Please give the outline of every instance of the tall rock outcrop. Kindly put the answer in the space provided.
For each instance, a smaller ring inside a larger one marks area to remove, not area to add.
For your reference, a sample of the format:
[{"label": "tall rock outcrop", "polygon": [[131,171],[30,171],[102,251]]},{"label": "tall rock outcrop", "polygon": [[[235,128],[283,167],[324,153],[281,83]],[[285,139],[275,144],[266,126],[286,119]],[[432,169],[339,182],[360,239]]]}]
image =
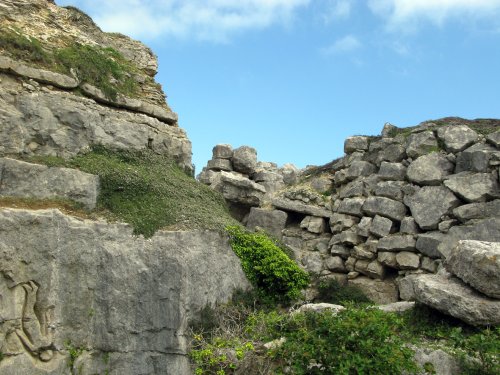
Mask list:
[{"label": "tall rock outcrop", "polygon": [[[149,239],[132,234],[132,227],[99,219],[80,219],[53,209],[34,210],[36,203],[44,199],[68,199],[78,202],[88,211],[93,210],[99,200],[101,184],[99,177],[76,169],[38,165],[28,162],[54,156],[66,159],[88,151],[94,146],[115,150],[150,150],[174,160],[185,172],[192,173],[191,144],[184,130],[178,127],[176,114],[168,107],[161,86],[153,80],[158,67],[156,58],[150,49],[140,43],[120,34],[102,32],[87,15],[75,8],[61,8],[47,0],[5,0],[0,3],[0,368],[4,375],[119,374],[123,375],[152,374],[186,375],[191,373],[188,362],[186,330],[190,320],[197,319],[202,307],[228,301],[236,289],[247,289],[249,284],[225,236],[218,232],[202,230],[159,231]],[[23,209],[7,208],[6,200],[24,199]],[[94,64],[103,70],[93,72]]]}]

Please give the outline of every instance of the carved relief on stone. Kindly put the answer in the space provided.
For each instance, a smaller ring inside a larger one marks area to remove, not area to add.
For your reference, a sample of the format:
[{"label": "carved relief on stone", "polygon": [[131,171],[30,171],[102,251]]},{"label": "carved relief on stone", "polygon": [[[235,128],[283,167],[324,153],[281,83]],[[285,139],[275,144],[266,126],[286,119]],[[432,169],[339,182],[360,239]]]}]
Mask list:
[{"label": "carved relief on stone", "polygon": [[39,289],[39,285],[32,280],[9,287],[6,283],[0,281],[0,351],[7,355],[18,355],[26,351],[32,356],[44,362],[50,361],[54,355],[53,335],[52,330],[49,325],[49,310],[42,311],[37,304],[37,297]]}]

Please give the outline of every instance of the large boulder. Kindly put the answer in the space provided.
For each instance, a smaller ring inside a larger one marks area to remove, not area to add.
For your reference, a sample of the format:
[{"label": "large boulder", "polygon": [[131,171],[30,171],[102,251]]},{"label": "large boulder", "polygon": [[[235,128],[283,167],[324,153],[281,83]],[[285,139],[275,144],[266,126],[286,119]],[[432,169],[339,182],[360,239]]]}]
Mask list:
[{"label": "large boulder", "polygon": [[238,173],[221,171],[213,178],[211,187],[215,190],[220,192],[226,200],[232,203],[240,204],[246,206],[259,206],[266,192],[265,188],[261,185]]},{"label": "large boulder", "polygon": [[75,169],[51,167],[43,165],[34,164],[7,158],[0,158],[0,196],[4,196],[45,199],[54,198],[66,198],[83,204],[86,209],[91,210],[96,206],[99,187],[99,179],[97,176],[79,171]]},{"label": "large boulder", "polygon": [[[186,332],[188,321],[195,318],[204,306],[227,301],[235,289],[249,286],[238,259],[228,244],[228,240],[216,232],[200,231],[178,232],[160,232],[148,240],[132,235],[132,228],[126,225],[75,219],[54,210],[35,211],[4,209],[0,212],[0,319],[0,349],[5,358],[0,362],[0,374],[60,375],[71,372],[89,374],[106,372],[105,357],[109,358],[110,365],[124,375],[145,374],[191,374],[186,351]],[[71,349],[82,348],[82,353],[76,360],[72,369],[67,368]]]},{"label": "large boulder", "polygon": [[452,126],[447,126],[439,128],[437,132],[438,138],[443,142],[445,147],[448,152],[456,153],[462,151],[471,145],[478,140],[478,135],[476,132],[465,125],[454,125]]},{"label": "large boulder", "polygon": [[448,271],[449,271],[477,290],[492,298],[500,299],[500,242],[485,242],[479,241],[466,240],[459,241],[457,246],[453,249],[445,264]]},{"label": "large boulder", "polygon": [[500,153],[495,147],[488,144],[477,143],[458,154],[456,161],[456,165],[455,174],[463,171],[484,172],[488,172],[490,160],[496,155],[498,156]]},{"label": "large boulder", "polygon": [[426,230],[436,229],[443,215],[451,213],[453,209],[461,203],[454,194],[447,188],[443,186],[425,186],[420,189],[413,195],[405,197],[405,202],[408,206],[419,227]]},{"label": "large boulder", "polygon": [[418,158],[418,157],[429,153],[438,149],[437,139],[432,131],[424,131],[417,133],[411,134],[408,139],[406,150],[407,155],[412,158]]},{"label": "large boulder", "polygon": [[437,185],[441,184],[443,179],[453,171],[454,166],[443,154],[436,152],[429,153],[431,154],[421,156],[411,163],[407,171],[407,175],[409,180],[419,185]]},{"label": "large boulder", "polygon": [[424,274],[412,275],[405,277],[406,287],[411,288],[415,300],[438,310],[444,313],[455,317],[462,320],[471,325],[477,326],[488,325],[496,325],[500,324],[500,300],[495,300],[485,296],[469,287],[459,279],[449,274],[443,273],[436,274]]},{"label": "large boulder", "polygon": [[241,173],[249,175],[253,174],[256,170],[257,164],[257,153],[255,149],[251,147],[247,146],[242,146],[233,150],[233,156],[232,161],[234,170]]},{"label": "large boulder", "polygon": [[444,180],[444,185],[454,192],[458,196],[468,202],[483,202],[489,199],[500,197],[499,183],[496,177],[489,173],[483,173],[461,172],[461,173],[449,176]]}]

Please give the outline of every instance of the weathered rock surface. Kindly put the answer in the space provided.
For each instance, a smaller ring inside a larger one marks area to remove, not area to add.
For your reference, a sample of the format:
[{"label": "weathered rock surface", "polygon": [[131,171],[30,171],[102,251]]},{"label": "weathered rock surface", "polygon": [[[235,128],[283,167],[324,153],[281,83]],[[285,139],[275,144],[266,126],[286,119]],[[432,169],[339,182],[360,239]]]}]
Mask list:
[{"label": "weathered rock surface", "polygon": [[364,136],[352,136],[354,137],[349,137],[345,140],[344,145],[344,152],[347,154],[352,153],[356,151],[367,151],[369,147],[369,141],[368,137]]},{"label": "weathered rock surface", "polygon": [[453,171],[454,166],[443,154],[436,152],[429,153],[431,154],[421,156],[410,164],[407,171],[407,175],[409,180],[419,185],[437,185],[441,184],[443,179]]},{"label": "weathered rock surface", "polygon": [[443,184],[458,196],[468,202],[483,202],[488,199],[500,197],[500,192],[498,179],[489,173],[481,173],[464,172],[447,177]]},{"label": "weathered rock surface", "polygon": [[212,187],[223,195],[226,200],[247,206],[258,206],[266,192],[265,188],[262,185],[258,184],[238,173],[221,171],[215,177],[212,181]]},{"label": "weathered rock surface", "polygon": [[[422,371],[431,363],[434,371],[433,374],[438,375],[454,375],[462,373],[459,360],[453,356],[440,349],[426,348],[411,346],[411,348],[415,353],[414,357],[417,364],[421,367]],[[422,374],[426,374],[429,372],[422,372]]]},{"label": "weathered rock surface", "polygon": [[467,240],[463,240],[458,242],[457,246],[453,249],[446,261],[445,265],[447,270],[477,290],[490,297],[500,299],[500,242],[487,242]]},{"label": "weathered rock surface", "polygon": [[0,365],[0,374],[66,374],[69,356],[65,343],[71,342],[71,346],[85,348],[74,368],[86,374],[104,372],[103,355],[108,355],[113,366],[113,373],[130,374],[189,374],[184,333],[188,322],[205,305],[228,300],[235,288],[248,288],[248,283],[241,269],[239,261],[224,238],[219,233],[204,231],[182,232],[160,232],[148,240],[132,236],[132,229],[125,225],[74,219],[54,210],[33,211],[5,209],[0,211],[0,316],[0,345],[4,358]]},{"label": "weathered rock surface", "polygon": [[434,135],[433,131],[424,131],[419,133],[411,134],[408,138],[408,142],[406,150],[407,155],[412,158],[417,158],[428,153],[437,149],[437,140]]},{"label": "weathered rock surface", "polygon": [[415,251],[416,241],[413,235],[392,235],[385,237],[381,238],[378,243],[378,247],[377,247],[379,251]]},{"label": "weathered rock surface", "polygon": [[456,163],[455,173],[459,173],[464,171],[483,172],[487,172],[489,167],[489,163],[493,155],[498,155],[500,152],[493,146],[486,144],[477,143],[468,148],[462,152],[458,154],[457,158]]},{"label": "weathered rock surface", "polygon": [[477,326],[486,325],[496,325],[500,324],[500,300],[495,300],[485,296],[473,290],[457,278],[449,274],[444,275],[439,273],[434,275],[426,274],[406,276],[405,281],[409,283],[413,291],[416,300],[432,307],[444,313],[455,317],[464,321],[469,324]]},{"label": "weathered rock surface", "polygon": [[241,173],[250,175],[256,171],[257,163],[257,153],[255,149],[251,147],[247,146],[242,146],[233,150],[233,156],[232,161],[234,170]]},{"label": "weathered rock surface", "polygon": [[461,203],[458,199],[450,190],[443,186],[425,186],[417,191],[414,195],[405,198],[405,202],[410,209],[413,216],[420,228],[427,230],[436,229],[442,216],[452,212],[451,211]]},{"label": "weathered rock surface", "polygon": [[500,216],[470,222],[466,225],[452,227],[439,244],[437,249],[443,258],[448,258],[452,251],[457,245],[460,240],[472,240],[492,242],[500,242]]},{"label": "weathered rock surface", "polygon": [[490,202],[482,203],[474,203],[463,205],[458,207],[453,210],[453,215],[463,222],[473,219],[481,219],[500,216],[500,199],[497,199]]},{"label": "weathered rock surface", "polygon": [[447,126],[439,128],[437,132],[438,138],[443,141],[446,151],[455,153],[462,151],[471,145],[478,140],[478,134],[467,126],[465,125],[456,125],[452,126]]}]

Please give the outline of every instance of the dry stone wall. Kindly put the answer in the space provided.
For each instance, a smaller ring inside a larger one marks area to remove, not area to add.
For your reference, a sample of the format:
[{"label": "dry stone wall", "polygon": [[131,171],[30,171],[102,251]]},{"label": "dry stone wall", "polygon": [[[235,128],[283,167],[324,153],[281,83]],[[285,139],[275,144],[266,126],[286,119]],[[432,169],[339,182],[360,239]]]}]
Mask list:
[{"label": "dry stone wall", "polygon": [[[294,250],[298,262],[310,272],[359,286],[377,302],[384,303],[410,298],[399,290],[402,280],[411,275],[434,274],[440,270],[460,240],[475,240],[500,243],[500,188],[499,177],[500,155],[500,127],[497,122],[483,128],[479,122],[456,119],[444,119],[435,123],[427,122],[413,128],[401,129],[387,125],[379,137],[354,136],[345,141],[345,156],[322,167],[308,168],[298,172],[292,184],[267,187],[259,207],[252,208],[245,220],[251,228],[261,227],[281,239]],[[213,159],[199,177],[209,185],[220,169],[216,165],[220,146],[215,146]],[[235,170],[245,173],[237,164],[227,162],[227,170]],[[248,179],[255,179],[258,174],[256,170],[247,170]],[[479,292],[480,298],[498,298],[498,296],[487,297]],[[259,164],[252,152],[253,165]]]}]

